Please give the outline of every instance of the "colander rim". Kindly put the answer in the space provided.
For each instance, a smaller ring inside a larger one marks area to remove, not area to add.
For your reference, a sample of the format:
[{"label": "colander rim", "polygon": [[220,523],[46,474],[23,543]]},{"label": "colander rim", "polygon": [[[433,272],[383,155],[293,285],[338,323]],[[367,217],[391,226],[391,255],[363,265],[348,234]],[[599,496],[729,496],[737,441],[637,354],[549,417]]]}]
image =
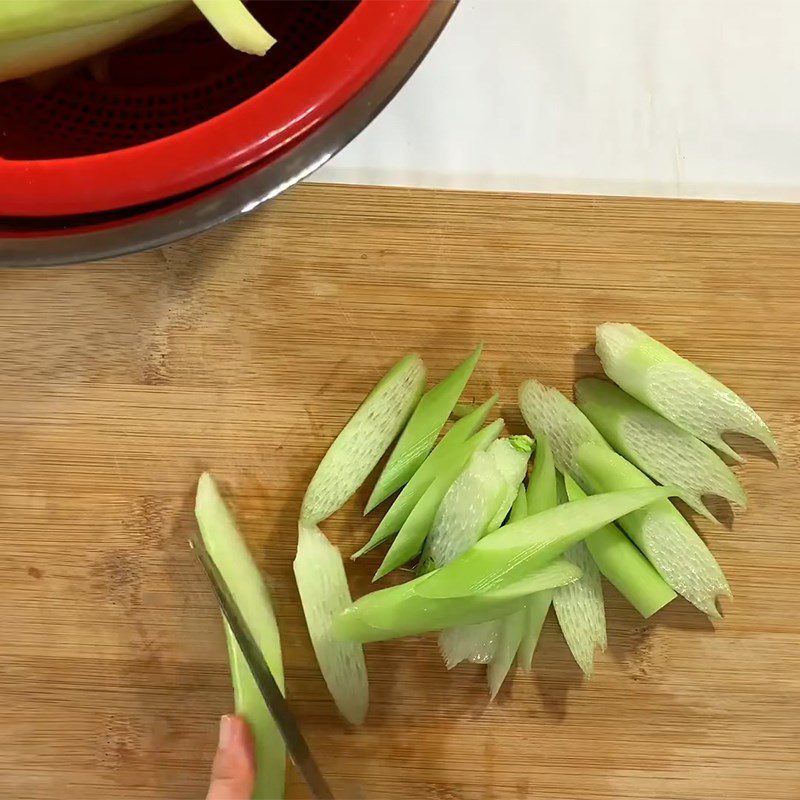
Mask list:
[{"label": "colander rim", "polygon": [[248,100],[204,122],[171,135],[139,145],[96,155],[36,161],[13,161],[0,159],[0,216],[41,217],[97,213],[156,202],[203,188],[270,156],[312,130],[347,102],[379,71],[421,21],[434,0],[361,0],[340,26],[299,64]]}]

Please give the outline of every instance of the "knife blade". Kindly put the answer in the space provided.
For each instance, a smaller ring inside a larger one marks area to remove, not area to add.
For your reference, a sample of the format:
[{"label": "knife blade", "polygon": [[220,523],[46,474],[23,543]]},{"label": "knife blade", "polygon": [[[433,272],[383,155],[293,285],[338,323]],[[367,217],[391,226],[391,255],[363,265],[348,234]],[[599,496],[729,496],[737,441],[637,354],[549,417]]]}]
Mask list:
[{"label": "knife blade", "polygon": [[256,683],[283,739],[290,757],[308,786],[313,798],[321,800],[333,800],[333,796],[312,755],[296,721],[280,689],[223,577],[200,538],[189,539],[189,545],[196,555],[213,589],[222,612],[245,658]]}]

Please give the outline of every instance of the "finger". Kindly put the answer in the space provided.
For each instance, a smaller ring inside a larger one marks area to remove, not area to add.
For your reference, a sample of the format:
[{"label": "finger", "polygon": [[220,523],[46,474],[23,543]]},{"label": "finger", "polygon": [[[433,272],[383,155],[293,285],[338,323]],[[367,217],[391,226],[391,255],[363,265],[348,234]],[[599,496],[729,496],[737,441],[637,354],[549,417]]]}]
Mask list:
[{"label": "finger", "polygon": [[255,761],[252,740],[248,726],[241,717],[228,715],[221,717],[218,748],[213,762],[210,786],[206,800],[250,800],[255,780]]}]

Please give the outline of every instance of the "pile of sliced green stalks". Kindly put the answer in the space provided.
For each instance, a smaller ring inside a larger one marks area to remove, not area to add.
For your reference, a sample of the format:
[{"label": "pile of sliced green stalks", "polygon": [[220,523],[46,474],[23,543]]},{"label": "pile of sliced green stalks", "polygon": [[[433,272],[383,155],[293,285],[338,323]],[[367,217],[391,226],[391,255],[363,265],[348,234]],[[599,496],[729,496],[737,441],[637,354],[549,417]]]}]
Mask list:
[{"label": "pile of sliced green stalks", "polygon": [[240,0],[1,0],[0,5],[0,82],[30,76],[89,58],[134,38],[177,26],[196,18],[206,18],[228,44],[241,51],[262,56],[275,42]]},{"label": "pile of sliced green stalks", "polygon": [[[746,498],[740,483],[716,451],[738,459],[721,435],[733,431],[757,438],[776,454],[776,443],[765,423],[730,389],[633,326],[608,323],[597,329],[597,351],[610,382],[593,378],[577,381],[577,406],[559,392],[530,379],[520,388],[519,405],[531,435],[504,436],[504,420],[488,421],[498,396],[478,405],[460,402],[481,354],[479,348],[427,392],[425,366],[416,354],[401,359],[376,385],[328,449],[308,487],[302,504],[295,574],[309,633],[323,677],[343,717],[355,725],[364,721],[368,705],[368,683],[362,643],[435,632],[448,669],[464,661],[486,664],[490,694],[493,699],[513,667],[530,670],[543,623],[551,606],[578,666],[591,677],[596,650],[606,647],[603,577],[646,619],[681,595],[711,617],[719,617],[717,598],[731,595],[724,574],[701,538],[669,499],[678,496],[699,514],[714,519],[703,498],[714,493],[743,506]],[[370,539],[351,558],[356,559],[391,539],[374,579],[416,563],[416,577],[352,601],[342,557],[317,526],[353,497],[394,442],[394,446],[374,485],[365,514],[391,499]],[[280,644],[266,591],[244,548],[236,542],[222,568],[261,635],[267,661],[280,665]],[[257,723],[257,746],[272,765],[279,739],[232,641],[231,654],[238,711]],[[210,553],[221,552],[228,537],[240,542],[231,523],[214,524],[202,501],[213,481],[204,475],[198,495],[198,519]]]}]

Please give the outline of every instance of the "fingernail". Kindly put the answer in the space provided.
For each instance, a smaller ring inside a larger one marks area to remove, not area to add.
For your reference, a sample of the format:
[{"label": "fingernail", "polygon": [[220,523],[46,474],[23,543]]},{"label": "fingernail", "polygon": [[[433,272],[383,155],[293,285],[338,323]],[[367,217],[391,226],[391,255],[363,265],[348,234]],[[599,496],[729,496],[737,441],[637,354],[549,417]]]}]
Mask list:
[{"label": "fingernail", "polygon": [[229,714],[221,717],[220,721],[219,732],[218,747],[223,750],[227,749],[231,746],[235,731],[235,724],[233,718]]}]

